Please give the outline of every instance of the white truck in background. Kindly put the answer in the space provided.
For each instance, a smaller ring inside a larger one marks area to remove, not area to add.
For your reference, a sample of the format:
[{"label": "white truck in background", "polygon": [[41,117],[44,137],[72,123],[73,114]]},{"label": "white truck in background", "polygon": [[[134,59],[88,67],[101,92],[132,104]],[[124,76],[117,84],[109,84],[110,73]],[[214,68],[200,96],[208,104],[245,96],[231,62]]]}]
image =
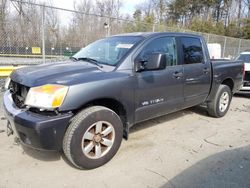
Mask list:
[{"label": "white truck in background", "polygon": [[210,59],[221,59],[222,57],[222,55],[221,44],[217,43],[208,43],[207,45],[210,56]]},{"label": "white truck in background", "polygon": [[236,57],[236,60],[240,60],[244,62],[244,75],[243,79],[244,77],[243,85],[241,89],[238,93],[245,93],[250,94],[250,51],[247,51],[240,53],[238,57]]}]

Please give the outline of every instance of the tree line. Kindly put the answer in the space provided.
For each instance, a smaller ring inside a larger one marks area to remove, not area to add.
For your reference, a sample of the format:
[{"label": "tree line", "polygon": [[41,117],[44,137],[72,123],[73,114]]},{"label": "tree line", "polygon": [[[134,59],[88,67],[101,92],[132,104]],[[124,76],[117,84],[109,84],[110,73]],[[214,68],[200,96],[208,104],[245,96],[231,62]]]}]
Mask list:
[{"label": "tree line", "polygon": [[195,31],[215,34],[228,36],[233,37],[250,39],[250,0],[146,0],[138,5],[136,10],[133,16],[134,20],[141,21],[148,23],[152,23],[155,22],[161,25],[166,25],[170,27],[179,27]]},{"label": "tree line", "polygon": [[[105,29],[105,24],[110,25],[109,30],[113,34],[122,32],[123,24],[118,20],[122,18],[120,14],[120,9],[122,5],[121,0],[84,0],[74,1],[73,6],[73,11],[69,11],[53,8],[54,6],[53,0],[48,0],[40,6],[41,1],[35,0],[21,0],[17,1],[5,0],[0,0],[0,46],[17,46],[22,47],[37,46],[41,46],[42,34],[44,29],[45,42],[46,46],[58,48],[60,46],[68,48],[73,47],[82,47],[97,39],[105,37],[107,34],[107,29]],[[42,18],[44,18],[44,28],[42,22]]]}]

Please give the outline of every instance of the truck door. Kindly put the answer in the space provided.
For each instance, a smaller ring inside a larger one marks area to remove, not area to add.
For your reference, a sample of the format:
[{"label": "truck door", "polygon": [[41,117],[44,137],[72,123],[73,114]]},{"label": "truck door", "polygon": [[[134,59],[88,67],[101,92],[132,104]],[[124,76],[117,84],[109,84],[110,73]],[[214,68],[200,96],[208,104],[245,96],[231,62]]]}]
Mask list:
[{"label": "truck door", "polygon": [[164,70],[147,70],[136,73],[136,78],[137,82],[135,92],[135,100],[136,102],[135,107],[136,111],[135,116],[135,121],[138,122],[165,114],[169,112],[175,111],[179,108],[181,103],[183,103],[183,70],[182,65],[178,65],[176,43],[175,37],[161,37],[153,39],[147,43],[136,58],[147,60],[150,54],[155,53],[162,53],[166,54],[167,58],[166,67]]},{"label": "truck door", "polygon": [[201,103],[205,100],[209,93],[211,81],[211,68],[210,63],[206,56],[204,52],[204,48],[200,39],[196,37],[182,37],[180,38],[182,57],[182,61],[184,72],[184,107],[187,107],[196,105]]}]

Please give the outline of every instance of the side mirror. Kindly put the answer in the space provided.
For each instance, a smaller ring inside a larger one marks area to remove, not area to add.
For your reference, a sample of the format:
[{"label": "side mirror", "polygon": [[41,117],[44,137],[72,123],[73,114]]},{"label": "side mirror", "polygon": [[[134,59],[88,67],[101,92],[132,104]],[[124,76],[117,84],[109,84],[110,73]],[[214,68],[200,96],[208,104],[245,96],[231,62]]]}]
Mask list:
[{"label": "side mirror", "polygon": [[165,54],[159,53],[153,53],[151,54],[150,54],[147,60],[136,60],[135,63],[135,68],[136,72],[146,71],[153,70],[161,70],[166,68],[166,64],[167,58]]}]

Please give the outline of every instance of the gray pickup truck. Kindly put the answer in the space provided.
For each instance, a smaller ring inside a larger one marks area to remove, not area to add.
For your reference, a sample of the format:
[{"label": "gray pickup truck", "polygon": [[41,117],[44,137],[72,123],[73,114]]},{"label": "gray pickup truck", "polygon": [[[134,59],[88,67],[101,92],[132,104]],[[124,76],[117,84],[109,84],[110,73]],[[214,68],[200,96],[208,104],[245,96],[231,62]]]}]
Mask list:
[{"label": "gray pickup truck", "polygon": [[10,132],[14,132],[23,144],[32,147],[45,150],[63,150],[69,161],[78,168],[93,169],[106,163],[115,155],[119,148],[123,137],[127,139],[131,127],[137,123],[166,114],[201,104],[206,105],[208,114],[217,118],[225,115],[229,108],[233,93],[237,92],[242,87],[243,63],[235,61],[218,61],[214,62],[210,61],[206,43],[201,36],[183,33],[132,33],[113,36],[97,41],[87,46],[74,55],[70,60],[51,64],[44,64],[36,66],[21,68],[12,73],[6,84],[7,90],[3,97],[5,113],[8,121],[7,126]]}]

